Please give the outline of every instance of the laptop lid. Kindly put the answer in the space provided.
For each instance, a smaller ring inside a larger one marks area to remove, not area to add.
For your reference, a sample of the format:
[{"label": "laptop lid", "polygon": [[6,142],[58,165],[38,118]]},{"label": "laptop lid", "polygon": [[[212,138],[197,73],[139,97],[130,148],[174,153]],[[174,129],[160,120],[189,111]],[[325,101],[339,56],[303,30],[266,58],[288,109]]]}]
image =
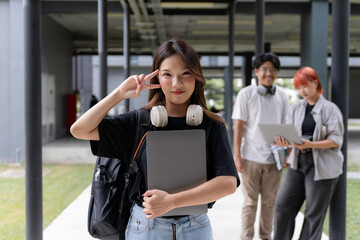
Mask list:
[{"label": "laptop lid", "polygon": [[259,124],[260,131],[261,131],[264,138],[267,143],[270,144],[275,142],[275,138],[278,136],[284,137],[287,141],[291,143],[302,144],[302,141],[295,128],[294,125],[290,124]]},{"label": "laptop lid", "polygon": [[[194,130],[153,131],[148,131],[146,143],[147,159],[147,163],[148,189],[158,189],[163,190],[169,193],[174,193],[193,188],[207,181],[206,164],[206,154],[205,131],[202,129]],[[174,209],[163,215],[164,216],[202,214],[207,213],[207,204],[178,208]]]}]

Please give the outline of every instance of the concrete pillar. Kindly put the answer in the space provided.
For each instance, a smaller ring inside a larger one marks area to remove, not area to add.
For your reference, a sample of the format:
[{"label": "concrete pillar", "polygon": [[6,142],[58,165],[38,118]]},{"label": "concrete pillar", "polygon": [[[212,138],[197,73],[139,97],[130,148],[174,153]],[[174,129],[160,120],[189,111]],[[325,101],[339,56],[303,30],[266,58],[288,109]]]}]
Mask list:
[{"label": "concrete pillar", "polygon": [[98,0],[98,48],[99,62],[100,84],[100,99],[101,99],[107,96],[107,0]]},{"label": "concrete pillar", "polygon": [[253,52],[248,52],[244,54],[243,59],[242,73],[243,87],[250,85],[251,85],[252,73],[252,62]]},{"label": "concrete pillar", "polygon": [[[124,1],[123,8],[123,46],[124,66],[124,79],[128,78],[130,75],[130,25],[130,9],[128,1]],[[125,103],[125,110],[127,113],[130,109],[130,100],[126,98]]]},{"label": "concrete pillar", "polygon": [[344,156],[343,173],[340,177],[339,181],[330,205],[330,221],[329,236],[330,240],[339,240],[346,239],[346,188],[347,166],[347,146],[348,130],[347,132],[348,116],[349,102],[348,98],[349,94],[349,49],[350,33],[349,29],[350,21],[350,0],[332,0],[332,64],[331,69],[332,91],[331,97],[333,102],[339,107],[343,115],[345,130],[343,146],[341,150]]},{"label": "concrete pillar", "polygon": [[224,98],[225,106],[225,119],[228,124],[228,130],[229,138],[230,142],[232,142],[233,136],[232,119],[231,119],[233,103],[233,90],[234,68],[234,43],[235,39],[234,28],[235,6],[235,1],[234,1],[230,4],[229,11],[229,64],[227,78],[225,78],[225,94]]},{"label": "concrete pillar", "polygon": [[263,0],[256,0],[256,25],[256,34],[255,38],[256,42],[255,46],[256,46],[255,50],[255,54],[258,55],[262,53],[264,53],[264,27],[265,7],[265,1]]},{"label": "concrete pillar", "polygon": [[41,88],[41,5],[40,0],[24,0],[24,7],[25,53],[25,84],[26,90],[25,95],[26,129],[26,153],[25,176],[26,206],[26,240],[43,240],[43,222],[42,199],[42,131],[41,98],[42,93]]},{"label": "concrete pillar", "polygon": [[328,44],[328,25],[329,5],[327,0],[318,0],[314,1],[311,1],[307,12],[301,16],[301,50],[300,54],[301,58],[301,67],[307,66],[312,67],[318,73],[324,92],[325,97],[329,97],[328,82],[328,75],[327,60],[328,52],[327,48]]}]

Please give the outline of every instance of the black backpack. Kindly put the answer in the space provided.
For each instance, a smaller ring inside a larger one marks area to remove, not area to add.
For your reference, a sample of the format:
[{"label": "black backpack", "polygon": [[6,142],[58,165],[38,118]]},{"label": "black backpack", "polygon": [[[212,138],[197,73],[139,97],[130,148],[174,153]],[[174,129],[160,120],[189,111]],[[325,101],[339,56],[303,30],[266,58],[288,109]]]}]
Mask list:
[{"label": "black backpack", "polygon": [[[138,156],[140,158],[144,148],[147,131],[149,130],[150,125],[149,111],[140,109],[136,111],[138,120],[137,134],[135,140],[136,144],[132,150],[132,159],[123,161],[119,159],[113,158],[98,157],[96,163],[92,183],[91,194],[88,212],[88,231],[92,237],[104,240],[125,240],[125,231],[130,215],[130,211],[134,201],[141,197],[140,192],[140,187],[141,174],[138,165]],[[107,171],[108,177],[108,181],[95,181],[95,174],[99,166]]]}]

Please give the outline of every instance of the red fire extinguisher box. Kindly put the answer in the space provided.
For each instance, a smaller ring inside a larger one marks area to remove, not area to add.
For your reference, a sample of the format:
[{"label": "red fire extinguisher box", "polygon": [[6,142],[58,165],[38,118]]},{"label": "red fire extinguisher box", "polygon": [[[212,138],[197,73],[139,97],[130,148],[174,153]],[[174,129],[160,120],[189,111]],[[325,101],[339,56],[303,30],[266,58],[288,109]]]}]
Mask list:
[{"label": "red fire extinguisher box", "polygon": [[76,106],[77,94],[68,94],[67,97],[67,128],[69,132],[71,126],[76,120],[77,108]]}]

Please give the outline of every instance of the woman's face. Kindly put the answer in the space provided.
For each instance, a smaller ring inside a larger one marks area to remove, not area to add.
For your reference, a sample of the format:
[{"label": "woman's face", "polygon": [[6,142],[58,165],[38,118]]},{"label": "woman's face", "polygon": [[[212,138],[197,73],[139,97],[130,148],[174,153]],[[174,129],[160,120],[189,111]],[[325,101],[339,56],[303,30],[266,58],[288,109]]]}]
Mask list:
[{"label": "woman's face", "polygon": [[177,108],[182,107],[186,109],[189,105],[191,96],[194,92],[196,79],[190,71],[185,62],[180,55],[176,54],[167,58],[161,63],[160,68],[159,77],[159,81],[162,87],[162,90],[165,96],[166,101],[165,106],[169,112],[169,108]]},{"label": "woman's face", "polygon": [[254,72],[258,79],[258,84],[263,86],[268,87],[272,86],[277,76],[277,74],[278,70],[277,70],[272,62],[268,61],[266,61],[257,68],[254,69]]},{"label": "woman's face", "polygon": [[317,84],[316,82],[308,81],[307,80],[307,84],[303,85],[299,85],[301,86],[297,88],[297,90],[300,96],[307,100],[307,101],[311,101],[317,99],[319,94],[317,90]]}]

